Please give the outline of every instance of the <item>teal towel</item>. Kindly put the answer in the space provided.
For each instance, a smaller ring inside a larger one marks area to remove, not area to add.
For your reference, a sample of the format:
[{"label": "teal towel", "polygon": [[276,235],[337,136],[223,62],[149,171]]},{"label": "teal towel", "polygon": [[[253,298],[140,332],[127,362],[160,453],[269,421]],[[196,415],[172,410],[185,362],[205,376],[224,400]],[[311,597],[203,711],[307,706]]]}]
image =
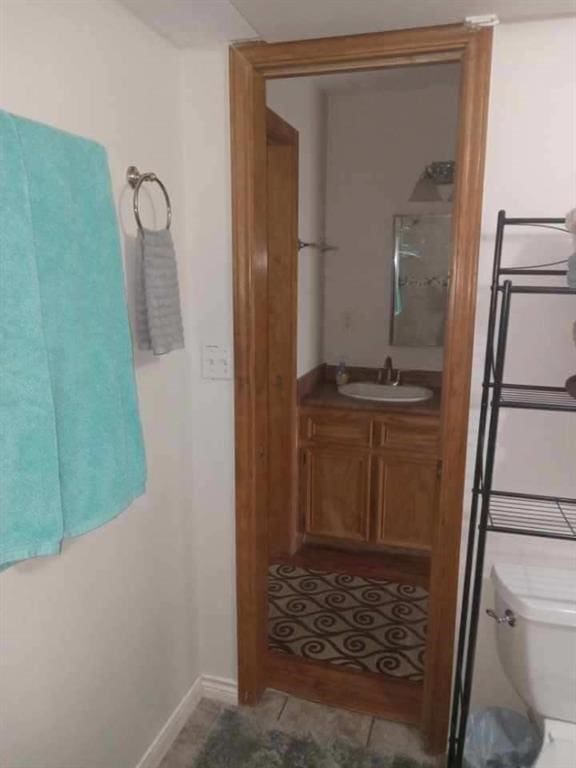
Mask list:
[{"label": "teal towel", "polygon": [[145,489],[145,457],[135,387],[119,238],[105,150],[96,143],[0,111],[0,258],[0,340],[2,360],[0,387],[1,474],[0,483],[0,567],[33,556],[58,553],[63,538],[85,533],[112,519]]}]

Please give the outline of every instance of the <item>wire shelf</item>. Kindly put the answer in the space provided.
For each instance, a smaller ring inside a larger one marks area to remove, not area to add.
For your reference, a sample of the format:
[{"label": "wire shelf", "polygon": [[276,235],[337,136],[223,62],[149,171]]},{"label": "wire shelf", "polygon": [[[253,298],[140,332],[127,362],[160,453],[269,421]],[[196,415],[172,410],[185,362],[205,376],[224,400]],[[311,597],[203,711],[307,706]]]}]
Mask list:
[{"label": "wire shelf", "polygon": [[493,491],[489,494],[490,503],[486,530],[504,533],[510,533],[551,538],[576,540],[576,499]]},{"label": "wire shelf", "polygon": [[553,276],[558,277],[567,276],[568,273],[566,269],[551,269],[541,268],[519,267],[509,267],[507,268],[502,268],[498,271],[500,275],[522,276],[545,276],[549,277]]},{"label": "wire shelf", "polygon": [[489,532],[571,541],[576,541],[576,499],[492,490],[498,440],[499,418],[502,408],[529,409],[547,411],[576,412],[576,399],[562,387],[503,383],[511,307],[517,308],[514,294],[576,296],[576,288],[567,286],[565,265],[567,258],[547,257],[544,248],[538,263],[515,267],[501,265],[505,232],[508,225],[537,227],[568,232],[563,218],[508,218],[502,209],[498,214],[487,330],[483,385],[478,431],[471,513],[464,573],[449,742],[448,767],[463,768],[467,727],[469,719],[483,587],[487,537]]},{"label": "wire shelf", "polygon": [[572,397],[563,387],[535,386],[525,385],[503,384],[501,390],[499,401],[499,405],[503,407],[529,409],[576,412],[576,398]]},{"label": "wire shelf", "polygon": [[[539,294],[562,295],[576,295],[576,289],[566,286],[522,285],[512,285],[510,289],[512,293],[525,294]],[[498,286],[498,290],[503,290],[503,286]]]}]

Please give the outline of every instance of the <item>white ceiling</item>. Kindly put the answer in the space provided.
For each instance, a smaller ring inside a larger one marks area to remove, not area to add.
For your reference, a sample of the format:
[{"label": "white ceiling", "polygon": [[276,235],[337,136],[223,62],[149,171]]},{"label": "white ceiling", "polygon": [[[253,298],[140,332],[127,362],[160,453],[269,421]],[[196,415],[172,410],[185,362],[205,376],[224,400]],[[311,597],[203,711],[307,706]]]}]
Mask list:
[{"label": "white ceiling", "polygon": [[180,47],[195,46],[260,37],[268,42],[339,35],[462,22],[466,16],[494,13],[504,22],[572,15],[576,15],[576,0],[119,0],[145,23]]},{"label": "white ceiling", "polygon": [[263,39],[269,42],[360,33],[462,22],[466,16],[495,13],[503,21],[515,21],[569,15],[576,15],[576,0],[230,0],[233,4]]},{"label": "white ceiling", "polygon": [[209,45],[214,43],[256,38],[258,35],[242,16],[240,12],[227,0],[119,0],[146,24],[180,48]]}]

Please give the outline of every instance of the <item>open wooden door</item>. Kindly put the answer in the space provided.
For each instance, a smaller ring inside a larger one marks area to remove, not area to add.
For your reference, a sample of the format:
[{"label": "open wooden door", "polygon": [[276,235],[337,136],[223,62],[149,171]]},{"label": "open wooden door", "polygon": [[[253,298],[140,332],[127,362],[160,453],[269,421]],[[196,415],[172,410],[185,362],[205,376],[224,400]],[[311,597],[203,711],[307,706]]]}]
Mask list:
[{"label": "open wooden door", "polygon": [[296,389],[297,361],[297,275],[298,253],[298,132],[271,110],[267,108],[267,180],[268,320],[268,556],[293,553],[297,547],[297,398]]}]

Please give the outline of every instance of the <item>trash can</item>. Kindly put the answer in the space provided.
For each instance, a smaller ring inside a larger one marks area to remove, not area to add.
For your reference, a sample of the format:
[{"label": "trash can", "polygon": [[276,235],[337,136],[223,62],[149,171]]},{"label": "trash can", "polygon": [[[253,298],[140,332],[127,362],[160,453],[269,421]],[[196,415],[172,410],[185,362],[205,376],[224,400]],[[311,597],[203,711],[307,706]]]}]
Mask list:
[{"label": "trash can", "polygon": [[525,716],[509,709],[491,706],[469,716],[468,720],[464,751],[464,768],[527,768],[535,762],[542,745],[541,735],[535,725]]}]

